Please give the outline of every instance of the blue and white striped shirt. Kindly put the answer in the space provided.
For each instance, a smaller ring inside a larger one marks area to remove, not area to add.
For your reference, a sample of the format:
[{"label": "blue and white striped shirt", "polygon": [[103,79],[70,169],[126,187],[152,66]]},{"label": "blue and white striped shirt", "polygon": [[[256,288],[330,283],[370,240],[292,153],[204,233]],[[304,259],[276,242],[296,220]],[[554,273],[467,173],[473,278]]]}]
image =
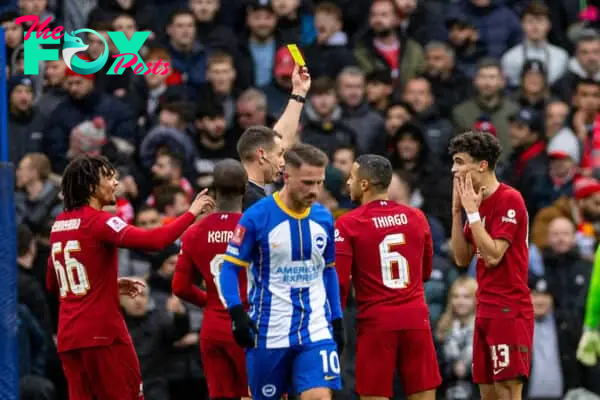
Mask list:
[{"label": "blue and white striped shirt", "polygon": [[248,295],[250,306],[249,314],[259,330],[256,346],[260,348],[286,348],[332,338],[328,321],[341,317],[339,293],[337,277],[334,267],[335,250],[334,235],[334,221],[330,212],[320,204],[316,204],[299,214],[287,208],[276,193],[259,201],[244,213],[228,246],[220,278],[221,289],[228,309],[241,303],[237,289],[237,273],[241,267],[248,268]]}]

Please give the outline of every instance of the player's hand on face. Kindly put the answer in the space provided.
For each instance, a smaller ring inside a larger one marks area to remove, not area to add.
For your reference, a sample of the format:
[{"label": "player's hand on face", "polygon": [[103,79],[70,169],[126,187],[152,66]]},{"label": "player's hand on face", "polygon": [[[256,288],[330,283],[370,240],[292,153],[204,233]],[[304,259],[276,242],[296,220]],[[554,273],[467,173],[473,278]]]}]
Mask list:
[{"label": "player's hand on face", "polygon": [[118,285],[120,294],[128,296],[134,298],[141,294],[146,286],[144,282],[138,279],[132,278],[123,277],[118,279]]},{"label": "player's hand on face", "polygon": [[173,295],[169,297],[166,303],[166,309],[172,313],[181,315],[186,313],[186,309],[182,301],[177,297]]},{"label": "player's hand on face", "polygon": [[196,216],[205,213],[211,212],[215,207],[215,202],[213,198],[208,195],[208,189],[205,189],[198,194],[189,208],[189,211],[193,213]]},{"label": "player's hand on face", "polygon": [[454,177],[453,186],[453,194],[452,209],[453,213],[460,213],[462,210],[462,206],[459,188],[460,182],[460,178],[457,176]]},{"label": "player's hand on face", "polygon": [[305,97],[308,93],[310,89],[311,85],[311,77],[306,67],[302,67],[295,65],[292,75],[292,93],[298,95]]},{"label": "player's hand on face", "polygon": [[459,179],[459,188],[460,200],[465,211],[470,214],[478,211],[486,188],[482,186],[478,192],[476,192],[473,186],[471,174],[467,173],[462,179]]}]

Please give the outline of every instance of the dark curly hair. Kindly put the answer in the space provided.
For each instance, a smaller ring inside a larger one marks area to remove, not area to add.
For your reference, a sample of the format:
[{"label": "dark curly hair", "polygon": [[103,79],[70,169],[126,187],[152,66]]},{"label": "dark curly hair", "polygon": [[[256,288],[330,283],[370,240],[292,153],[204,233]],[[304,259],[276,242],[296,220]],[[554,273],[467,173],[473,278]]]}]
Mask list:
[{"label": "dark curly hair", "polygon": [[90,199],[100,183],[101,177],[112,177],[116,172],[114,167],[104,156],[80,156],[71,161],[64,171],[61,186],[64,199],[64,208],[68,211],[76,209],[89,204]]},{"label": "dark curly hair", "polygon": [[453,138],[450,143],[449,148],[449,152],[451,157],[458,153],[465,153],[469,155],[476,161],[487,161],[489,170],[493,171],[502,152],[502,146],[496,137],[490,133],[477,131],[468,131]]}]

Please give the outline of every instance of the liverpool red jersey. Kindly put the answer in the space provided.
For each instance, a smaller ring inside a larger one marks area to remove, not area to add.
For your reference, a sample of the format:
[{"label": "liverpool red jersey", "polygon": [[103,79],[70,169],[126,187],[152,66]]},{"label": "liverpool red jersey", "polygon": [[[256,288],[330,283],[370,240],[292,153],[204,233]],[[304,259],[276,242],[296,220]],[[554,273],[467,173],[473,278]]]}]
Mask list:
[{"label": "liverpool red jersey", "polygon": [[[182,248],[177,263],[173,283],[173,290],[176,295],[194,304],[205,308],[204,316],[201,333],[201,338],[223,341],[233,342],[230,316],[222,301],[218,281],[218,276],[228,244],[241,217],[242,213],[222,213],[216,212],[205,217],[186,231],[182,238]],[[246,284],[247,280],[246,269],[240,272],[239,280],[240,284],[240,293],[243,303],[247,304]],[[205,293],[193,284],[193,269],[199,271],[207,285]]]},{"label": "liverpool red jersey", "polygon": [[365,328],[383,330],[412,329],[429,329],[429,315],[424,296],[423,282],[429,279],[432,269],[433,249],[430,228],[425,216],[420,210],[391,201],[375,200],[340,217],[336,223],[336,265],[343,293],[346,292],[350,275],[354,285],[358,310],[358,329]]},{"label": "liverpool red jersey", "polygon": [[477,279],[478,283],[477,300],[477,316],[487,318],[512,318],[519,315],[533,318],[533,311],[528,283],[528,240],[529,218],[524,201],[520,193],[508,185],[500,184],[496,191],[487,198],[482,201],[479,210],[482,223],[492,239],[502,239],[509,242],[510,246],[497,266],[493,267],[487,267],[484,260],[479,254],[469,224],[465,225],[465,237],[474,249],[477,257]]},{"label": "liverpool red jersey", "polygon": [[59,294],[60,299],[57,347],[59,352],[80,348],[110,345],[116,342],[131,343],[121,312],[118,284],[118,247],[127,247],[152,250],[158,250],[177,239],[196,218],[190,212],[185,213],[169,226],[150,230],[145,230],[128,225],[122,219],[107,212],[85,206],[78,209],[61,213],[56,219],[52,227],[50,239],[51,250],[46,277],[48,290]]}]

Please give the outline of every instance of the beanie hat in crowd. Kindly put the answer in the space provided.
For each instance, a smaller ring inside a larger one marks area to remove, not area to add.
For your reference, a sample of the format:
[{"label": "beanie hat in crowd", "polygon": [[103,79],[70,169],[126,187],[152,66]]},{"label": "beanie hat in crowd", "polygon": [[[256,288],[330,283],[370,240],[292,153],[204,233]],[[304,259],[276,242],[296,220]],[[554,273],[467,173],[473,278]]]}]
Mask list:
[{"label": "beanie hat in crowd", "polygon": [[107,140],[106,133],[106,125],[104,119],[101,117],[97,117],[92,120],[85,121],[76,126],[71,132],[71,139],[70,152],[75,153],[69,155],[84,154],[88,154],[96,152],[100,152]]},{"label": "beanie hat in crowd", "polygon": [[29,78],[23,75],[17,75],[10,77],[10,78],[7,82],[7,92],[9,99],[11,95],[13,91],[13,90],[17,88],[17,86],[22,85],[28,87],[33,91],[34,91],[33,81]]},{"label": "beanie hat in crowd", "polygon": [[575,199],[580,200],[588,197],[600,192],[600,181],[593,178],[584,177],[575,181],[574,190],[574,195]]},{"label": "beanie hat in crowd", "polygon": [[581,159],[580,152],[580,145],[576,136],[568,129],[563,128],[549,141],[547,151],[549,158],[562,159],[569,158],[577,164],[579,164]]}]

